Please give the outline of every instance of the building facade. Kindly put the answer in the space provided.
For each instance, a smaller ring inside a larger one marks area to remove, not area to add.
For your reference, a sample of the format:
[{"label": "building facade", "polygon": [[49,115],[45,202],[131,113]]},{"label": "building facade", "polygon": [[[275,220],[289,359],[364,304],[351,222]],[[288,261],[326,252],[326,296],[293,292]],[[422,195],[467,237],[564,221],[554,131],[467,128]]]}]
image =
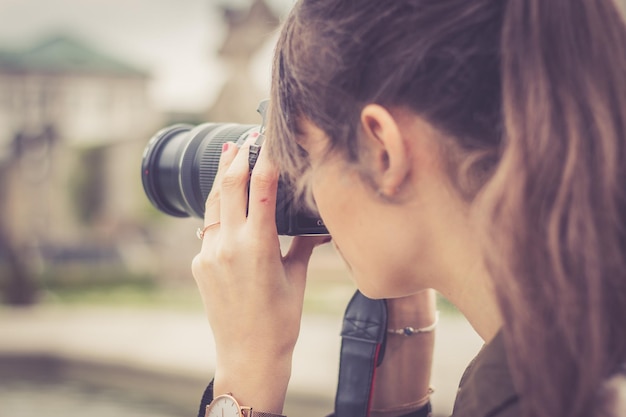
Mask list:
[{"label": "building facade", "polygon": [[144,145],[159,124],[159,116],[152,108],[148,95],[149,74],[99,52],[78,40],[66,35],[48,39],[30,49],[15,51],[0,51],[0,164],[2,168],[1,219],[5,234],[20,247],[37,247],[82,246],[87,242],[96,241],[110,243],[115,240],[119,230],[137,222],[146,203],[140,183],[139,163]]}]

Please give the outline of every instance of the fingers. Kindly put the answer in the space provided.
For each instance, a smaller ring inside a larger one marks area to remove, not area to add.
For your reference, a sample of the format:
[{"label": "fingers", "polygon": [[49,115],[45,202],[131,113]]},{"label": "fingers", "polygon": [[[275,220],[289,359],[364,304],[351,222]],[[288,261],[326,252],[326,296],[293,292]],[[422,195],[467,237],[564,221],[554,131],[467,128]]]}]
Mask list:
[{"label": "fingers", "polygon": [[221,202],[220,206],[221,216],[221,228],[227,234],[231,233],[246,221],[247,214],[248,194],[248,186],[250,177],[248,160],[250,141],[250,137],[237,153],[221,180]]},{"label": "fingers", "polygon": [[219,162],[218,170],[214,179],[212,188],[206,200],[205,205],[204,225],[205,227],[218,221],[220,221],[220,205],[221,185],[222,177],[232,162],[237,152],[237,148],[234,143],[228,142],[223,145],[222,152]]},{"label": "fingers", "polygon": [[331,240],[331,236],[295,236],[292,242],[288,252],[284,258],[283,262],[293,271],[298,275],[306,274],[306,271],[310,258],[315,247],[327,243]]},{"label": "fingers", "polygon": [[276,235],[276,197],[279,176],[278,171],[271,163],[265,153],[261,151],[252,174],[250,176],[248,159],[250,143],[259,135],[251,135],[241,149],[237,150],[236,144],[228,143],[224,145],[213,187],[206,201],[204,227],[218,223],[220,228],[227,236],[247,221],[250,225],[252,230],[263,236]]},{"label": "fingers", "polygon": [[201,250],[203,252],[207,251],[212,245],[215,240],[205,237],[208,234],[213,237],[217,236],[221,226],[222,217],[221,198],[223,193],[222,186],[222,181],[229,169],[238,152],[237,146],[231,142],[226,142],[223,145],[217,172],[214,179],[212,188],[205,203],[204,227],[204,231],[201,236],[202,243]]},{"label": "fingers", "polygon": [[250,184],[248,220],[260,233],[264,234],[271,233],[276,234],[276,203],[279,173],[277,169],[272,165],[267,156],[262,148],[251,176]]}]

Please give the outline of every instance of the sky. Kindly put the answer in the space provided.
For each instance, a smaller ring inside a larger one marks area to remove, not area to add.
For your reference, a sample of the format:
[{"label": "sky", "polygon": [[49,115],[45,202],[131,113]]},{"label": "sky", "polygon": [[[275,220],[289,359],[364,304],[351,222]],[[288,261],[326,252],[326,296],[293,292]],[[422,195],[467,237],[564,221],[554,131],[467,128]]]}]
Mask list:
[{"label": "sky", "polygon": [[[212,102],[225,78],[224,67],[214,55],[225,35],[225,29],[217,4],[239,5],[246,4],[246,0],[0,0],[0,49],[26,48],[51,35],[62,33],[76,36],[100,51],[148,71],[152,76],[150,94],[157,108],[170,111],[198,111],[206,108]],[[272,45],[267,45],[255,60],[255,68],[267,68],[255,75],[255,80],[263,89],[269,82],[269,65]],[[292,0],[270,0],[276,10],[287,10]]]}]

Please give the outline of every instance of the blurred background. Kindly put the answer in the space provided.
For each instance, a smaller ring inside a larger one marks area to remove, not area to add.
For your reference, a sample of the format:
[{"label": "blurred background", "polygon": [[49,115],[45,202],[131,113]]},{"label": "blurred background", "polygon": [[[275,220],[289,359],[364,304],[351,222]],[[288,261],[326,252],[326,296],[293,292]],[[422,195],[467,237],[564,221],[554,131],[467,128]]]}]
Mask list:
[{"label": "blurred background", "polygon": [[[141,187],[140,166],[143,149],[151,136],[161,128],[174,123],[227,122],[258,123],[257,103],[268,96],[272,50],[280,22],[293,3],[289,0],[0,0],[0,297],[0,417],[71,416],[88,411],[91,416],[194,416],[204,387],[211,377],[214,361],[212,339],[190,271],[190,261],[200,248],[195,233],[200,220],[166,217],[151,206]],[[355,288],[338,257],[330,247],[321,247],[312,260],[301,336],[295,353],[293,374],[285,412],[294,417],[320,417],[332,410],[343,312]],[[482,343],[461,315],[442,298],[433,378],[436,415],[449,415],[461,374]]]},{"label": "blurred background", "polygon": [[142,150],[150,137],[160,128],[173,123],[210,121],[259,122],[255,111],[259,100],[268,96],[270,58],[279,17],[289,8],[289,1],[257,2],[223,2],[204,0],[167,1],[41,0],[0,0],[0,214],[0,241],[4,299],[10,304],[26,304],[54,297],[54,289],[80,283],[88,274],[86,285],[113,284],[112,279],[150,286],[153,282],[176,285],[172,280],[188,281],[188,258],[196,242],[186,238],[193,226],[161,215],[152,208],[143,194],[139,173]]}]

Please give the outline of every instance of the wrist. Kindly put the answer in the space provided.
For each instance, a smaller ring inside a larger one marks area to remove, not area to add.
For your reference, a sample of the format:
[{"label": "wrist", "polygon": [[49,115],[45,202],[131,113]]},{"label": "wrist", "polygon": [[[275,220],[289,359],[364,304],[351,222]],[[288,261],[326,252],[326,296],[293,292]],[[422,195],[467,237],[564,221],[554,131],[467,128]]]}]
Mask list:
[{"label": "wrist", "polygon": [[377,383],[374,390],[372,400],[372,408],[378,412],[372,415],[393,417],[406,414],[414,409],[420,409],[428,400],[430,378],[435,335],[433,330],[437,315],[436,308],[436,296],[434,290],[425,290],[407,297],[387,300],[388,314],[388,329],[404,329],[408,327],[425,330],[409,335],[405,333],[388,335],[384,359],[377,371]]},{"label": "wrist", "polygon": [[270,360],[250,360],[246,359],[230,362],[223,361],[216,369],[214,383],[214,396],[229,393],[235,397],[240,404],[270,413],[281,414],[284,404],[287,388],[291,373],[291,360],[280,359]]}]

